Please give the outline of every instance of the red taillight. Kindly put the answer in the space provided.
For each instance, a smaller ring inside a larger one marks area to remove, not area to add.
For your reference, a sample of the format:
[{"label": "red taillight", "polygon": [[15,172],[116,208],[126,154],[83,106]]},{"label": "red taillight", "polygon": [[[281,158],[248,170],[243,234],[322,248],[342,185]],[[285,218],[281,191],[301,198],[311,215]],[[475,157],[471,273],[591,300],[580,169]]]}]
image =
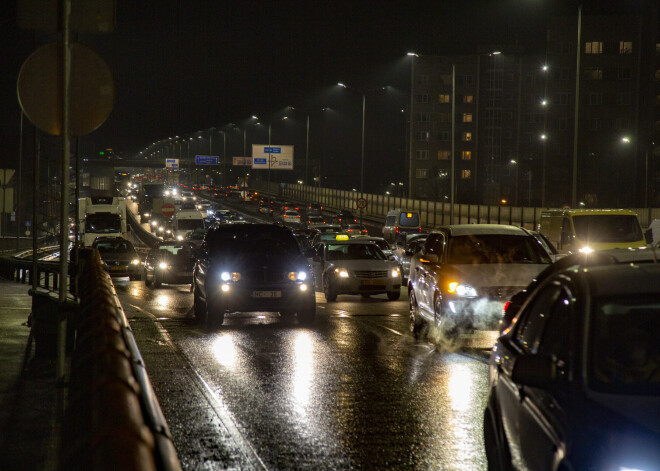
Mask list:
[{"label": "red taillight", "polygon": [[419,229],[420,234],[422,231],[421,226]]},{"label": "red taillight", "polygon": [[508,301],[504,304],[503,311],[505,314],[506,312],[511,305],[512,304],[511,301]]},{"label": "red taillight", "polygon": [[399,228],[400,227],[396,226],[395,231],[396,234],[400,233],[399,232]]}]

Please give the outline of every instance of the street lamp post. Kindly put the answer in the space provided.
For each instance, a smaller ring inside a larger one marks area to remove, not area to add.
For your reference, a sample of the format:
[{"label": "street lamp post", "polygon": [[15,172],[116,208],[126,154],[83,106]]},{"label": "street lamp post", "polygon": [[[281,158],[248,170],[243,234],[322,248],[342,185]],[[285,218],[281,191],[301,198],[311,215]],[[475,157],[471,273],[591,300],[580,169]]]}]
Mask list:
[{"label": "street lamp post", "polygon": [[[370,91],[377,90],[381,90],[386,88],[384,87],[378,87],[373,89],[363,90],[358,90],[362,95],[362,122],[361,145],[361,160],[360,183],[360,193],[364,193],[364,167],[365,153],[364,155],[365,147],[365,133],[366,111],[366,93]],[[337,85],[343,88],[352,88],[340,82]]]},{"label": "street lamp post", "polygon": [[580,1],[578,8],[577,33],[577,48],[576,71],[575,78],[576,82],[575,91],[574,128],[573,158],[572,169],[572,194],[571,205],[573,208],[577,207],[577,181],[578,159],[578,143],[579,121],[579,108],[580,76],[581,44],[582,14],[582,5]]},{"label": "street lamp post", "polygon": [[408,196],[411,196],[413,185],[413,107],[414,99],[413,95],[414,89],[414,81],[415,59],[419,57],[419,55],[413,52],[408,52],[407,56],[411,57],[411,70],[410,89],[409,132],[409,141],[408,170]]}]

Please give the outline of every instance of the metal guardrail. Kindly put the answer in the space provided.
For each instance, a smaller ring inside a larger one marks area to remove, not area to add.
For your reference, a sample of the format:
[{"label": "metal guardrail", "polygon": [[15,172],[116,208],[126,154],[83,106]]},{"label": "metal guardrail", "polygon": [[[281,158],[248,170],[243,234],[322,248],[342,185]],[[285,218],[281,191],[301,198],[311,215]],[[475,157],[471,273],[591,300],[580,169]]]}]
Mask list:
[{"label": "metal guardrail", "polygon": [[110,277],[103,269],[101,259],[96,249],[82,249],[79,254],[80,282],[80,312],[75,345],[71,361],[71,376],[68,400],[61,437],[59,469],[104,469],[177,471],[181,469],[166,422],[156,398],[132,332],[118,298]]},{"label": "metal guardrail", "polygon": [[127,208],[127,221],[135,235],[148,247],[153,248],[161,239],[143,228],[136,217],[131,210]]}]

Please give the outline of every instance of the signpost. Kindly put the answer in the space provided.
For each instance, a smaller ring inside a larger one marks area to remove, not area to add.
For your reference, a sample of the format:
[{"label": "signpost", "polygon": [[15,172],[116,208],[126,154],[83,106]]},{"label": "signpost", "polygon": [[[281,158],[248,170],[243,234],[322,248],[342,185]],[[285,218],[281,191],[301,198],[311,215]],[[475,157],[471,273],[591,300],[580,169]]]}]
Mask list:
[{"label": "signpost", "polygon": [[252,166],[253,157],[246,157],[234,156],[232,159],[232,165],[235,166]]},{"label": "signpost", "polygon": [[219,156],[205,155],[196,155],[195,157],[195,161],[196,165],[219,165]]},{"label": "signpost", "polygon": [[170,168],[177,169],[179,168],[179,159],[169,158],[167,158],[166,161],[166,168]]},{"label": "signpost", "polygon": [[359,210],[360,225],[361,223],[362,225],[362,217],[363,209],[365,209],[366,208],[368,203],[366,199],[362,197],[358,197],[356,201],[356,205]]},{"label": "signpost", "polygon": [[161,212],[164,217],[168,218],[174,215],[175,211],[175,208],[173,204],[169,202],[164,202],[166,203],[163,203],[161,208]]},{"label": "signpost", "polygon": [[252,154],[253,160],[252,165],[252,169],[293,170],[294,154],[294,146],[288,145],[272,145],[254,144],[252,147]]}]

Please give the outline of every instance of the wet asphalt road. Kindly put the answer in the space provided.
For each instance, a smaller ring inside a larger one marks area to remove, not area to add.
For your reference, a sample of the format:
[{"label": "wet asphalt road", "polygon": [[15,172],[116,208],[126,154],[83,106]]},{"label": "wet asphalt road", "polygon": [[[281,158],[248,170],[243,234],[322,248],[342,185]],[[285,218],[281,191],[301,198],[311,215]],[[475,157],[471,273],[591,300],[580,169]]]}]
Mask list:
[{"label": "wet asphalt road", "polygon": [[135,334],[158,398],[169,425],[184,469],[409,469],[486,470],[481,430],[487,383],[487,349],[494,341],[493,333],[480,333],[463,340],[465,346],[452,353],[440,347],[438,342],[416,340],[409,332],[405,288],[399,301],[389,302],[384,294],[366,299],[356,296],[340,296],[336,303],[326,303],[322,294],[317,292],[317,319],[312,327],[301,327],[272,313],[228,314],[220,331],[208,332],[194,321],[188,285],[149,290],[142,281],[115,280],[117,291]]}]

